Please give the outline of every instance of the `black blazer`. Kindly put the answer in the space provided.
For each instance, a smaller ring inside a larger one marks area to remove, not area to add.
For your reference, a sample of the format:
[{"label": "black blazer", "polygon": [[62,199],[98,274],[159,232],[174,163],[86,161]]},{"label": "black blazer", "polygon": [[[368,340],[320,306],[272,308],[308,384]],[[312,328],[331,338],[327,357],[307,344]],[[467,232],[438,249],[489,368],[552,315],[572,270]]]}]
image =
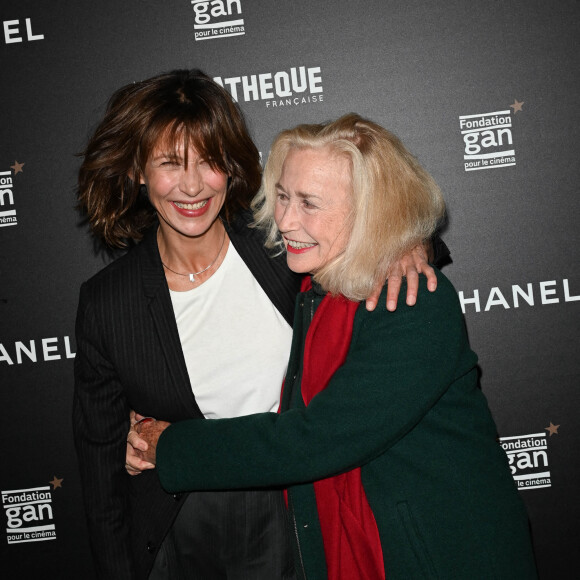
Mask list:
[{"label": "black blazer", "polygon": [[[147,577],[161,543],[177,514],[186,495],[169,495],[163,491],[154,469],[132,478],[126,474],[124,466],[130,409],[171,422],[192,418],[203,418],[193,395],[180,342],[168,288],[157,247],[155,226],[136,247],[98,273],[81,287],[76,326],[75,386],[73,412],[73,425],[84,493],[84,499],[94,560],[99,577],[110,579]],[[249,215],[244,213],[227,226],[230,240],[272,302],[288,322],[292,324],[295,298],[301,279],[287,268],[284,255],[272,259],[264,250],[262,233],[248,227]]]}]

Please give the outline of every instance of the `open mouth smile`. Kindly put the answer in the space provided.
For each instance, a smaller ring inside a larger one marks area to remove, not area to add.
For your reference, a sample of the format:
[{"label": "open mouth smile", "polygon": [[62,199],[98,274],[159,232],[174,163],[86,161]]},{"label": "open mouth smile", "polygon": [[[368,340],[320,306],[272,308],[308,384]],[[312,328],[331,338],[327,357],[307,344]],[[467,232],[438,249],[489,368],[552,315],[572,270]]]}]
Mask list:
[{"label": "open mouth smile", "polygon": [[212,206],[213,196],[197,202],[191,202],[193,203],[172,201],[171,203],[176,211],[183,216],[187,218],[199,218],[208,212]]},{"label": "open mouth smile", "polygon": [[318,245],[317,243],[309,243],[292,240],[285,238],[287,245],[287,250],[288,252],[296,254],[305,252],[314,247]]},{"label": "open mouth smile", "polygon": [[197,203],[187,203],[173,202],[175,206],[176,206],[180,209],[189,210],[196,210],[200,209],[205,206],[208,202],[210,200],[206,199]]}]

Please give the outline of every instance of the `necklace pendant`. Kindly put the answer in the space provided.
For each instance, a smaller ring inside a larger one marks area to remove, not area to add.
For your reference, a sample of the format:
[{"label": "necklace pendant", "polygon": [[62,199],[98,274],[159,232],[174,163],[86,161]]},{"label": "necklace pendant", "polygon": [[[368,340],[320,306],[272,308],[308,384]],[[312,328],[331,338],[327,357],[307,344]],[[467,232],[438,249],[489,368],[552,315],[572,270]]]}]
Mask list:
[{"label": "necklace pendant", "polygon": [[193,283],[195,282],[195,277],[193,273],[190,273],[189,276],[190,281]]}]

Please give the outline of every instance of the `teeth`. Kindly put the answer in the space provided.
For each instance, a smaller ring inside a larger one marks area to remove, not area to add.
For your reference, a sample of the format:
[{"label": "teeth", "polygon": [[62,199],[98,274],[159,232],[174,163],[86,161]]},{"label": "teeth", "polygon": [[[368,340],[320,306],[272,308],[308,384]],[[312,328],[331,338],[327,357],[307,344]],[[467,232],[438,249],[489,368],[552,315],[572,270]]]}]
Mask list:
[{"label": "teeth", "polygon": [[207,204],[208,200],[207,199],[197,203],[182,203],[174,202],[174,203],[178,208],[182,209],[191,210],[195,210],[199,209],[203,207]]},{"label": "teeth", "polygon": [[316,243],[304,243],[291,240],[287,240],[289,246],[290,246],[295,249],[302,249],[310,247],[317,245]]}]

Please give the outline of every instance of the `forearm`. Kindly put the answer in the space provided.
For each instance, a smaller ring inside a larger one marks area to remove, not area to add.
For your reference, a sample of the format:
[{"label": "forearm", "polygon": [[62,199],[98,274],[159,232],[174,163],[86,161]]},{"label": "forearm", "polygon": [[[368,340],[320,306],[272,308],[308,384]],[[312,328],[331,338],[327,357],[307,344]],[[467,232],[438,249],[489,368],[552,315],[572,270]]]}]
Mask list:
[{"label": "forearm", "polygon": [[129,412],[123,389],[117,378],[114,367],[107,359],[100,345],[102,341],[98,335],[99,326],[93,318],[90,308],[79,308],[76,331],[77,353],[75,360],[75,386],[73,402],[73,430],[83,488],[83,496],[95,566],[100,578],[132,578],[131,552],[129,548],[128,497],[128,477],[124,472],[124,464],[126,433],[129,425]]},{"label": "forearm", "polygon": [[[433,305],[454,291],[445,288],[440,296],[430,295],[423,289],[424,304],[419,308],[400,305],[397,314],[378,312],[369,329],[355,337],[346,361],[336,373],[326,389],[317,395],[305,409],[295,409],[279,415],[263,414],[227,420],[175,423],[164,432],[157,447],[157,468],[162,485],[170,492],[198,489],[221,489],[266,486],[285,486],[325,478],[367,463],[397,443],[426,415],[452,383],[459,355],[466,359],[465,365],[475,365],[473,354],[463,357],[460,353],[468,346],[461,334],[462,322],[459,310],[451,318],[444,307],[439,313]],[[448,329],[454,336],[452,340],[447,339]]]},{"label": "forearm", "polygon": [[127,475],[123,472],[124,460],[124,438],[118,442],[97,442],[91,431],[77,398],[74,407],[73,421],[75,440],[83,491],[83,498],[89,533],[90,543],[95,565],[99,578],[132,578],[132,566],[129,540]]}]

